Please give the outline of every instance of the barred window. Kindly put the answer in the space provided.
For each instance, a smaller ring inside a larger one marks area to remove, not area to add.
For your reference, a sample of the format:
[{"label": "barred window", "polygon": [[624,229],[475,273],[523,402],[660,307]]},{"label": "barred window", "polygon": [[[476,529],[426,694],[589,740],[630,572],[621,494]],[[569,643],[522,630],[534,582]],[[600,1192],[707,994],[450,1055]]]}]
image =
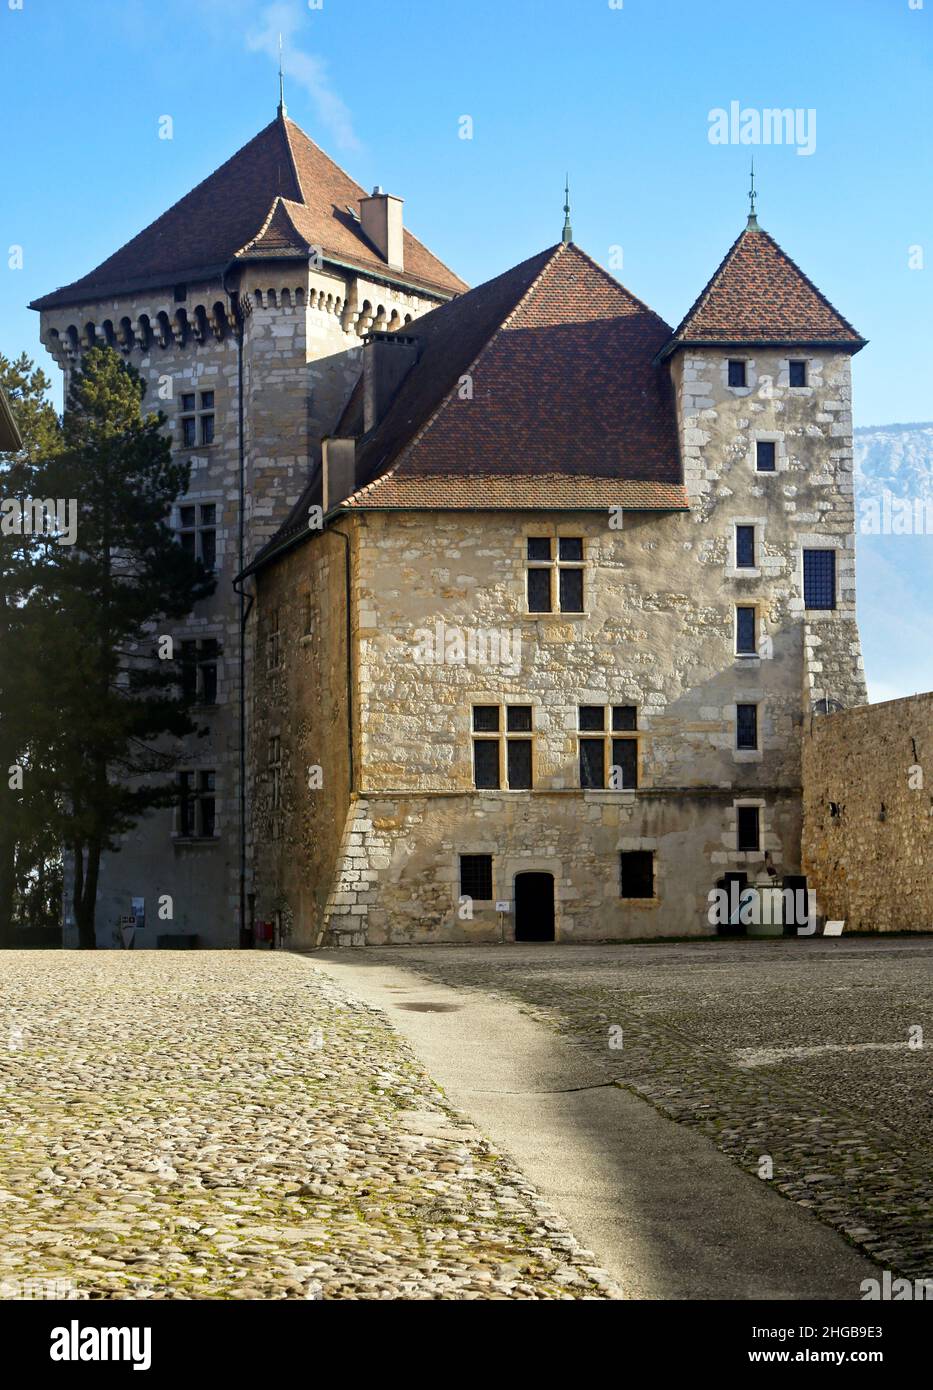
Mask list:
[{"label": "barred window", "polygon": [[491,854],[460,854],[460,895],[469,897],[477,901],[488,901],[493,899],[492,858]]},{"label": "barred window", "polygon": [[747,383],[746,362],[742,360],[733,359],[728,361],[728,385],[731,387],[745,387]]},{"label": "barred window", "polygon": [[805,609],[833,610],[836,606],[835,591],[835,551],[831,549],[805,549],[803,553],[804,599]]}]

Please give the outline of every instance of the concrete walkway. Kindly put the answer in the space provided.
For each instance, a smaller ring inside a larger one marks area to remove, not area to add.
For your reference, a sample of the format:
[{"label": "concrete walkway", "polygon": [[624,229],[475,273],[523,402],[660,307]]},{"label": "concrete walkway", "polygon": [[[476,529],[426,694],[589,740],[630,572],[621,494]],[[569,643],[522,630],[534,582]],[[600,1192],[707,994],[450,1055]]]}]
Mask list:
[{"label": "concrete walkway", "polygon": [[699,1133],[662,1117],[652,1106],[613,1084],[593,1056],[526,1016],[511,1000],[437,984],[403,968],[352,950],[311,953],[308,960],[365,1002],[383,1010],[451,1100],[517,1164],[632,1299],[860,1299],[860,1281],[879,1275],[875,1266],[846,1243],[841,1236],[733,1164]]}]

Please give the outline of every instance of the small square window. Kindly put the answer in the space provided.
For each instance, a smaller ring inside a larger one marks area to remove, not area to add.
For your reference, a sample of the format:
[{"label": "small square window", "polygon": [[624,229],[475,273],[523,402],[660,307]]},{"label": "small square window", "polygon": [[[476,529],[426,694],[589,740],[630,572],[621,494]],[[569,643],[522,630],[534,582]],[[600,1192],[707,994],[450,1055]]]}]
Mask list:
[{"label": "small square window", "polygon": [[214,410],[214,390],[200,392],[200,408],[203,410]]},{"label": "small square window", "polygon": [[191,505],[185,505],[180,508],[180,523],[183,530],[195,526],[195,507]]},{"label": "small square window", "polygon": [[806,387],[807,383],[807,364],[805,360],[791,360],[789,363],[789,386],[792,388],[799,388]]},{"label": "small square window", "polygon": [[534,561],[550,561],[552,557],[552,543],[550,537],[528,537],[527,542],[527,559]]},{"label": "small square window", "polygon": [[500,711],[498,705],[482,705],[473,707],[473,729],[477,732],[499,733],[500,728]]},{"label": "small square window", "polygon": [[508,706],[506,713],[506,727],[508,732],[532,732],[532,710],[530,706]]},{"label": "small square window", "polygon": [[469,897],[478,901],[489,901],[493,899],[492,867],[492,856],[488,854],[460,855],[460,895]]},{"label": "small square window", "polygon": [[558,543],[559,549],[558,553],[560,561],[567,561],[571,562],[583,560],[583,543],[582,538],[568,537],[560,537]]},{"label": "small square window", "polygon": [[579,728],[583,731],[603,731],[605,727],[605,711],[603,706],[579,706]]},{"label": "small square window", "polygon": [[772,472],[776,470],[776,445],[774,441],[758,440],[756,444],[756,466],[758,472]]},{"label": "small square window", "polygon": [[754,568],[756,563],[755,550],[755,529],[753,525],[738,524],[736,528],[736,567],[741,568]]},{"label": "small square window", "polygon": [[201,526],[214,526],[216,523],[216,504],[203,504],[201,507]]},{"label": "small square window", "polygon": [[728,385],[731,387],[745,387],[747,383],[746,361],[731,359],[728,363]]},{"label": "small square window", "polygon": [[739,851],[757,851],[760,847],[759,808],[755,806],[739,806],[737,810],[737,847]]},{"label": "small square window", "polygon": [[756,704],[737,704],[736,711],[736,748],[740,750],[756,750],[758,746],[758,712]]},{"label": "small square window", "polygon": [[195,409],[195,393],[184,393],[181,397],[181,408],[182,412],[193,412]]},{"label": "small square window", "polygon": [[752,606],[738,606],[736,610],[736,653],[743,655],[757,655],[756,628],[756,609]]},{"label": "small square window", "polygon": [[630,851],[620,853],[620,895],[624,898],[652,899],[654,895],[654,851]]},{"label": "small square window", "polygon": [[614,706],[612,712],[612,730],[625,732],[637,730],[637,706]]}]

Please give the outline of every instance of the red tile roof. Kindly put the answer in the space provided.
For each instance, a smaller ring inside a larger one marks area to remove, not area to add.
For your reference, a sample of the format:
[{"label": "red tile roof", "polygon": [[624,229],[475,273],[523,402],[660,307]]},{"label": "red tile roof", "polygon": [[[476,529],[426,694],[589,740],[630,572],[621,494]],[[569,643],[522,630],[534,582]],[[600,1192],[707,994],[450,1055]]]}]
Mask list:
[{"label": "red tile roof", "polygon": [[88,275],[33,302],[38,309],[80,302],[145,287],[214,276],[236,256],[248,258],[255,254],[306,254],[310,246],[321,246],[325,258],[337,259],[363,270],[437,289],[446,294],[462,291],[466,285],[408,231],[404,231],[404,272],[392,273],[383,257],[362,233],[360,222],[347,209],[357,209],[366,191],[338,166],[287,117],[279,116],[197,187]]},{"label": "red tile roof", "polygon": [[[688,508],[680,465],[673,397],[668,371],[652,361],[670,335],[670,327],[573,244],[546,250],[405,326],[405,336],[418,338],[420,354],[380,423],[357,440],[357,491],[342,505],[354,509],[411,509],[602,510],[614,506],[651,511]],[[281,548],[307,534],[307,507],[321,503],[321,465],[317,458],[307,488],[288,519],[254,563],[262,564]],[[358,382],[336,433],[357,434],[361,429],[361,390]],[[464,378],[472,382],[472,398],[462,399]]]},{"label": "red tile roof", "polygon": [[744,229],[665,347],[663,357],[686,345],[774,345],[811,344],[857,351],[866,343],[766,231],[754,226]]},{"label": "red tile roof", "polygon": [[[573,244],[554,247],[405,327],[421,341],[421,356],[380,424],[357,450],[362,487],[347,503],[355,507],[392,506],[603,506],[619,482],[682,484],[672,395],[666,373],[651,362],[670,334],[669,326]],[[465,397],[459,383],[469,376],[473,392]]]}]

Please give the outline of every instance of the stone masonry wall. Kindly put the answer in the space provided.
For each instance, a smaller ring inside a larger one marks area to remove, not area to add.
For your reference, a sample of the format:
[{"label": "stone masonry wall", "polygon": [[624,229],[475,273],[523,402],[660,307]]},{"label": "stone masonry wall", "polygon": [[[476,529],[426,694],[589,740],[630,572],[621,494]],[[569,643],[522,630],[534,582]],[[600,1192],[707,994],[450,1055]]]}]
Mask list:
[{"label": "stone masonry wall", "polygon": [[845,931],[933,931],[933,694],[929,693],[811,718],[803,740],[803,868],[815,890],[819,915],[846,922]]}]

